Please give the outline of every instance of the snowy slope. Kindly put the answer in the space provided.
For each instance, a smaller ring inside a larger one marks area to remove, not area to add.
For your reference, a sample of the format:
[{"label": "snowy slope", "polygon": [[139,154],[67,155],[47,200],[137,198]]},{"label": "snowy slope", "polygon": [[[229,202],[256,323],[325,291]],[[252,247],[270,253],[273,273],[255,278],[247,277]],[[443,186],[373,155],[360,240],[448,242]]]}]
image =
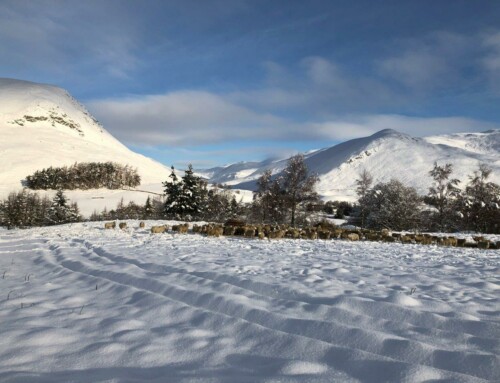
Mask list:
[{"label": "snowy slope", "polygon": [[468,151],[485,154],[489,154],[498,156],[500,152],[500,130],[490,130],[490,131],[475,133],[460,133],[445,135],[425,137],[425,140],[433,144],[439,144],[463,149]]},{"label": "snowy slope", "polygon": [[166,167],[146,157],[131,151],[113,137],[90,115],[88,111],[64,90],[53,86],[24,81],[0,78],[0,196],[21,187],[21,180],[34,171],[51,166],[69,165],[75,162],[112,161],[137,167],[143,184],[159,183],[167,178],[168,172]]},{"label": "snowy slope", "polygon": [[148,222],[146,229],[137,229],[138,223],[130,221],[128,230],[103,230],[102,224],[90,223],[24,230],[0,230],[0,265],[2,292],[0,303],[0,381],[5,382],[263,382],[407,382],[494,382],[500,378],[500,287],[499,252],[474,249],[364,242],[289,240],[264,241],[233,238],[209,238],[196,235],[150,235],[149,226],[161,222]]},{"label": "snowy slope", "polygon": [[[454,165],[454,177],[461,179],[464,184],[468,181],[468,177],[477,167],[483,161],[493,168],[492,181],[500,182],[500,130],[495,130],[483,133],[461,134],[423,138],[418,138],[388,129],[376,133],[371,136],[351,140],[329,148],[309,153],[305,156],[308,168],[320,176],[318,191],[325,199],[355,199],[355,180],[362,169],[366,169],[374,176],[375,182],[381,182],[396,178],[409,185],[415,187],[422,193],[426,192],[431,182],[428,174],[435,162],[442,164],[449,162]],[[225,182],[240,188],[255,189],[255,181],[267,169],[272,169],[274,174],[279,173],[286,164],[286,159],[279,161],[256,163],[251,163],[252,173],[242,172],[246,163],[237,164],[222,168],[211,169],[207,174],[212,174],[211,182]]]}]

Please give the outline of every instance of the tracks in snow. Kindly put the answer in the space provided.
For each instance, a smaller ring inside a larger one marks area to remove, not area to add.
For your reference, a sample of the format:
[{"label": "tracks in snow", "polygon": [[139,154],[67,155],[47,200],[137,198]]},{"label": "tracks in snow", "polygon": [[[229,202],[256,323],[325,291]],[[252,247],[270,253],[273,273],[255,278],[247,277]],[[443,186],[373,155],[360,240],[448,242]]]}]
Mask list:
[{"label": "tracks in snow", "polygon": [[[196,271],[160,263],[140,261],[136,254],[129,257],[117,254],[116,250],[109,251],[86,240],[61,238],[48,240],[44,245],[45,249],[38,261],[52,267],[62,267],[68,270],[130,288],[132,293],[151,294],[157,299],[177,302],[188,306],[191,311],[201,312],[238,328],[241,333],[254,334],[260,332],[278,342],[288,342],[304,352],[306,346],[324,350],[323,362],[332,367],[341,369],[352,376],[363,379],[358,370],[369,376],[369,362],[362,369],[357,362],[361,359],[373,362],[377,368],[384,366],[389,371],[394,371],[395,382],[397,373],[404,375],[423,368],[431,372],[434,377],[469,381],[475,377],[479,379],[494,379],[499,373],[499,358],[494,354],[499,344],[490,341],[490,337],[498,333],[499,328],[497,323],[471,321],[444,317],[437,314],[398,306],[391,303],[354,297],[343,297],[317,302],[314,297],[284,289],[282,285],[277,285],[231,275],[218,271]],[[448,348],[438,348],[429,340],[436,336],[450,344]],[[482,345],[479,352],[470,352],[471,345]],[[115,248],[115,244],[111,242],[108,247]]]}]

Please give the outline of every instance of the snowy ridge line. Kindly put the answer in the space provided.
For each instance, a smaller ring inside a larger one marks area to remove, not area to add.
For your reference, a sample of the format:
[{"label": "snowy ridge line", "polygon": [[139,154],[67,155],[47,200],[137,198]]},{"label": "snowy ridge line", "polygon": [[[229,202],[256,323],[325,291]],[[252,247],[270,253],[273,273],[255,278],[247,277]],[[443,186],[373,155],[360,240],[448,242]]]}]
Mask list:
[{"label": "snowy ridge line", "polygon": [[[207,310],[213,314],[218,314],[241,319],[250,323],[262,326],[270,330],[282,332],[295,336],[301,336],[349,349],[353,349],[410,364],[417,364],[442,370],[452,371],[460,373],[473,370],[478,364],[491,367],[490,373],[483,368],[472,375],[479,378],[490,379],[494,378],[496,372],[494,366],[500,365],[500,358],[493,355],[461,352],[446,350],[435,349],[407,339],[392,337],[381,341],[386,334],[354,328],[317,320],[304,320],[282,316],[246,305],[225,298],[223,294],[203,293],[190,290],[181,289],[168,283],[156,281],[145,277],[138,277],[125,273],[108,270],[98,270],[87,264],[80,261],[70,260],[65,256],[70,248],[61,248],[51,245],[49,254],[55,251],[56,261],[53,265],[59,265],[70,270],[135,288],[186,304],[197,309]],[[76,252],[71,252],[72,256],[83,250],[75,247]],[[359,345],[365,343],[371,347],[365,348]],[[409,357],[411,361],[405,359]]]}]

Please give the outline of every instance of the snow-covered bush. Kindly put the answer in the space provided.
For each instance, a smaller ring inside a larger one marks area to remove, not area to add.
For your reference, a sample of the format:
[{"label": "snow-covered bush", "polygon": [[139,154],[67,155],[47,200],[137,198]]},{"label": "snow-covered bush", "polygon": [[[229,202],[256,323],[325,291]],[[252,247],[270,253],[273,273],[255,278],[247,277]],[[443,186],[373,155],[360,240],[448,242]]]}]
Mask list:
[{"label": "snow-covered bush", "polygon": [[394,179],[386,183],[379,183],[369,190],[365,196],[359,200],[359,205],[367,212],[367,226],[376,229],[388,228],[394,230],[413,230],[419,228],[422,199],[414,188],[405,186],[399,181]]}]

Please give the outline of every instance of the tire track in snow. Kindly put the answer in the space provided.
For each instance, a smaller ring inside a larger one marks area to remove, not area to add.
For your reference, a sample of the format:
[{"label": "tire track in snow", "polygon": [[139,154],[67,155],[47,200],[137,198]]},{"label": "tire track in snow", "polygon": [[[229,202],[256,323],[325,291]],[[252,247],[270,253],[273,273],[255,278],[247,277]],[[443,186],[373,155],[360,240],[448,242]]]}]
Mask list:
[{"label": "tire track in snow", "polygon": [[[104,279],[159,295],[169,299],[181,302],[198,309],[203,309],[215,314],[219,314],[242,319],[252,324],[259,325],[271,330],[282,332],[295,336],[301,336],[349,349],[354,349],[411,364],[418,364],[442,370],[455,371],[469,371],[475,367],[477,371],[477,377],[489,379],[499,371],[494,368],[498,365],[498,358],[492,355],[449,351],[423,347],[420,343],[393,336],[388,338],[386,334],[366,331],[358,328],[351,328],[333,323],[284,317],[264,310],[252,308],[251,304],[247,305],[229,300],[224,296],[211,293],[204,293],[183,289],[144,277],[138,277],[125,273],[108,270],[97,270],[91,266],[91,258],[85,258],[85,263],[67,258],[71,247],[59,250],[55,249],[57,261],[63,266],[73,271]],[[126,258],[122,263],[130,263]],[[84,251],[93,250],[86,247]],[[76,252],[82,251],[75,247]],[[75,255],[72,251],[71,256]]]}]

